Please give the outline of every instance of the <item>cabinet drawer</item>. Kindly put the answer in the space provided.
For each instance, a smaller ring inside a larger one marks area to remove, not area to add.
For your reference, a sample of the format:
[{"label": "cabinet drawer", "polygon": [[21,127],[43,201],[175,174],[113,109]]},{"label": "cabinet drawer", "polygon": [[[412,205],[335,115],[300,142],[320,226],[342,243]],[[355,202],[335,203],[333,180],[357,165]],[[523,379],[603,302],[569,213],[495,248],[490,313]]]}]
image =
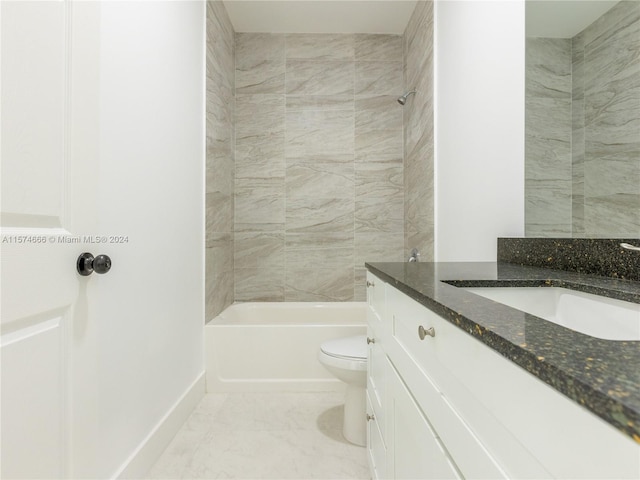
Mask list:
[{"label": "cabinet drawer", "polygon": [[[386,349],[392,363],[402,374],[403,379],[439,436],[448,447],[459,469],[466,478],[507,478],[508,476],[488,451],[443,392],[448,391],[453,377],[441,359],[447,357],[442,353],[454,343],[457,335],[465,335],[430,310],[395,289],[389,289],[389,315],[392,320],[392,334]],[[427,335],[421,340],[418,331],[420,325],[426,330],[433,328],[433,336]]]}]

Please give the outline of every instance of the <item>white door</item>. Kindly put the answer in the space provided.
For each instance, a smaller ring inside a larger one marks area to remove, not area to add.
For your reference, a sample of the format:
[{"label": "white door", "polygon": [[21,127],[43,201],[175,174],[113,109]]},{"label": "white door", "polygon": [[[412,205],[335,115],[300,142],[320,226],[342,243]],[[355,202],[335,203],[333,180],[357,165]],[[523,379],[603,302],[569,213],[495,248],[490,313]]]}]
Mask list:
[{"label": "white door", "polygon": [[[0,1],[1,43],[1,281],[1,478],[113,477],[120,474],[202,373],[203,267],[197,260],[203,257],[204,55],[204,2],[87,2],[57,1]],[[114,263],[108,274],[83,277],[76,272],[77,256],[83,252],[109,255]]]},{"label": "white door", "polygon": [[[87,231],[87,220],[92,218],[95,199],[87,179],[94,175],[97,163],[92,135],[97,132],[97,117],[94,110],[97,85],[90,82],[96,62],[82,58],[83,51],[95,46],[95,31],[86,37],[87,29],[70,38],[68,25],[75,19],[67,2],[2,2],[0,6],[1,27],[1,138],[2,308],[1,312],[2,444],[2,478],[62,478],[67,471],[66,461],[70,438],[66,420],[70,413],[70,341],[76,301],[85,284],[75,272],[75,258],[83,245],[63,242],[76,240]],[[76,84],[72,95],[71,84]],[[84,44],[82,49],[73,47]]]}]

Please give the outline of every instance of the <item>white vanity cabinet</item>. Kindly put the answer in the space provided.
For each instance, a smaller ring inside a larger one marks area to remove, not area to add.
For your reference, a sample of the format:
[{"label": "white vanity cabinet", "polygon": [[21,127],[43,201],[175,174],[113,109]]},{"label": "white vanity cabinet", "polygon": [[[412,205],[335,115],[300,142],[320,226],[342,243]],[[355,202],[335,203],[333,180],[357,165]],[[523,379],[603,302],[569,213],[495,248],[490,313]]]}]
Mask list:
[{"label": "white vanity cabinet", "polygon": [[368,272],[369,330],[369,365],[367,385],[368,449],[372,478],[424,479],[437,478],[609,478],[640,478],[640,445],[462,330],[390,285]]}]

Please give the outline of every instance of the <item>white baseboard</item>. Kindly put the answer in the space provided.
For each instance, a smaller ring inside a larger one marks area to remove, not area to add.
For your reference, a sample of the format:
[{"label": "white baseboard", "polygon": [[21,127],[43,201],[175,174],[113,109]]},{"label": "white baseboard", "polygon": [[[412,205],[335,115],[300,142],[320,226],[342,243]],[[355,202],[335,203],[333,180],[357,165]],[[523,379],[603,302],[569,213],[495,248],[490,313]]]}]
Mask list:
[{"label": "white baseboard", "polygon": [[149,434],[124,464],[114,477],[120,479],[128,479],[141,478],[148,472],[203,397],[205,393],[205,375],[203,371]]}]

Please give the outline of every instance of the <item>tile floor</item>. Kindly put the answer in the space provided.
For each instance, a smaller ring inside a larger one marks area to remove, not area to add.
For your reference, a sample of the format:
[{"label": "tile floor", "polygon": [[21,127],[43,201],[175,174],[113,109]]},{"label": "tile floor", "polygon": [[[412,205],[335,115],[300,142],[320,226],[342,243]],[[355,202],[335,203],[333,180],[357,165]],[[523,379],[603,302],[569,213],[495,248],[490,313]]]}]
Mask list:
[{"label": "tile floor", "polygon": [[206,395],[148,474],[150,479],[369,479],[365,448],[346,443],[341,433],[343,394],[330,392],[313,393],[235,393]]}]

